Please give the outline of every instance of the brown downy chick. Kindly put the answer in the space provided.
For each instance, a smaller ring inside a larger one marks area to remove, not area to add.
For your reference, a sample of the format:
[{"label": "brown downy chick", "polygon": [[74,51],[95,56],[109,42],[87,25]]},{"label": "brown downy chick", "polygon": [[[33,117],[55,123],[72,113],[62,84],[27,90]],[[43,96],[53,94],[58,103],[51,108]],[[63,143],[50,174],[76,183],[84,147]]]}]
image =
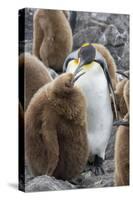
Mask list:
[{"label": "brown downy chick", "polygon": [[87,162],[89,152],[88,147],[86,129],[86,106],[84,97],[82,93],[77,86],[76,88],[73,83],[74,75],[70,73],[66,73],[61,75],[57,78],[51,82],[44,86],[35,94],[30,103],[26,111],[25,124],[26,122],[26,154],[28,165],[32,172],[36,176],[46,174],[61,179],[68,180],[79,175],[84,169]]},{"label": "brown downy chick", "polygon": [[129,94],[129,90],[128,92],[129,89],[125,88],[128,87],[129,80],[126,78],[124,78],[124,79],[118,82],[116,86],[115,92],[116,98],[116,102],[119,115],[119,116],[122,120],[128,111],[128,108],[125,95]]},{"label": "brown downy chick", "polygon": [[[29,53],[24,53],[20,55],[19,60],[19,73],[20,89],[20,94],[23,93],[22,88],[24,87],[25,94],[20,95],[20,98],[24,98],[24,104],[23,106],[24,108],[25,111],[30,101],[33,96],[37,91],[38,89],[47,83],[51,81],[52,81],[52,77],[50,75],[48,70],[45,66],[38,58],[33,55],[32,55]],[[19,100],[21,101],[23,100]],[[22,97],[23,96],[25,97]],[[21,103],[23,104],[22,102]]]},{"label": "brown downy chick", "polygon": [[123,98],[127,107],[127,113],[124,118],[123,120],[118,122],[118,125],[120,125],[116,133],[115,151],[115,184],[116,186],[129,185],[129,80],[126,80],[128,81],[124,84],[123,91]]},{"label": "brown downy chick", "polygon": [[67,55],[71,52],[73,43],[72,34],[72,33],[67,17],[67,11],[53,10],[39,9],[35,12],[34,16],[33,23],[33,54],[37,56],[46,66],[52,68],[57,71],[62,71],[64,61]]},{"label": "brown downy chick", "polygon": [[[127,126],[120,125],[116,133],[115,150],[115,184],[116,186],[129,185],[129,127]],[[124,118],[124,121],[128,121],[129,119],[128,113]]]}]

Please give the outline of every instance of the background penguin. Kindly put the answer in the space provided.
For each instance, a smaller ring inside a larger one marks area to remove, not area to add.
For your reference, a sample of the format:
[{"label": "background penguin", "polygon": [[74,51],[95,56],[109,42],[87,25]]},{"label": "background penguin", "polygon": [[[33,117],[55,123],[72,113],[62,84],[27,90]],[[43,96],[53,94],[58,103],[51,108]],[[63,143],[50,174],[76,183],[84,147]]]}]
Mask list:
[{"label": "background penguin", "polygon": [[70,73],[66,73],[61,75],[51,82],[41,88],[36,93],[31,100],[26,111],[25,121],[26,127],[26,141],[26,156],[29,167],[34,175],[39,175],[46,174],[51,176],[52,175],[60,179],[66,179],[68,180],[80,174],[83,170],[86,164],[88,157],[89,152],[88,147],[86,131],[86,109],[84,96],[78,87],[74,86],[74,82],[75,80],[74,75]]},{"label": "background penguin", "polygon": [[117,131],[116,133],[115,150],[115,184],[116,186],[129,185],[129,82],[128,80],[124,87],[123,98],[125,100],[127,107],[128,112],[127,113],[124,118],[123,121],[120,121],[116,122],[116,125],[120,126]]},{"label": "background penguin", "polygon": [[76,82],[75,85],[77,85],[83,92],[84,93],[87,105],[87,117],[88,123],[87,132],[87,136],[90,148],[91,153],[89,157],[90,166],[91,169],[96,175],[100,173],[104,173],[104,170],[102,168],[102,164],[105,157],[105,151],[111,134],[113,121],[113,115],[111,107],[111,101],[109,92],[108,83],[105,75],[105,71],[107,72],[108,69],[102,69],[101,65],[96,61],[94,61],[96,56],[96,50],[94,46],[92,45],[85,45],[78,50],[78,58],[75,59],[72,57],[76,55],[70,55],[70,57],[65,61],[64,68],[67,67],[66,71],[69,72],[75,73],[75,71],[78,71],[79,65],[83,70],[81,71],[85,71],[85,74],[80,77]]},{"label": "background penguin", "polygon": [[[21,54],[19,58],[19,83],[20,87],[19,89],[20,95],[20,100],[24,108],[25,111],[31,99],[38,89],[42,86],[51,81],[52,81],[52,78],[49,73],[47,68],[44,65],[38,58],[28,53],[23,53],[25,54]],[[25,99],[24,96],[24,94],[25,95]],[[25,94],[24,93],[25,90]],[[23,88],[24,87],[26,88]]]},{"label": "background penguin", "polygon": [[[117,131],[116,135],[115,150],[115,184],[116,186],[129,185],[129,127],[123,126],[125,125],[120,125],[120,126]],[[126,118],[125,116],[124,120],[128,120],[127,116]]]},{"label": "background penguin", "polygon": [[37,56],[46,66],[52,68],[57,71],[62,71],[62,67],[65,59],[67,55],[71,52],[73,43],[72,34],[72,33],[67,17],[67,12],[64,11],[54,10],[39,9],[35,12],[33,22],[34,22],[33,31],[33,54]]},{"label": "background penguin", "polygon": [[129,80],[128,80],[124,87],[123,95],[125,100],[126,105],[129,112]]},{"label": "background penguin", "polygon": [[[126,78],[123,79],[117,83],[115,91],[116,98],[116,102],[119,116],[122,120],[128,111],[128,108],[126,100],[128,98],[124,97],[126,98],[123,97],[127,94],[124,94],[128,91],[124,89],[126,84],[128,83],[128,79]],[[126,73],[127,75],[127,72]]]}]

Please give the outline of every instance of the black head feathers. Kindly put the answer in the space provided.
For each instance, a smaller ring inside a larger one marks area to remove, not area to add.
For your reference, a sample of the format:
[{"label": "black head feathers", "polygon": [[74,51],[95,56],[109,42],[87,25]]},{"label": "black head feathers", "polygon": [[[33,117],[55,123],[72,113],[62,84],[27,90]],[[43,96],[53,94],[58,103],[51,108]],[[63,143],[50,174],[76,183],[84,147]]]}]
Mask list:
[{"label": "black head feathers", "polygon": [[83,65],[88,64],[94,61],[96,56],[96,50],[94,46],[90,44],[89,44],[85,46],[83,46],[81,47],[78,53],[78,57],[80,58],[80,65],[82,66]]}]

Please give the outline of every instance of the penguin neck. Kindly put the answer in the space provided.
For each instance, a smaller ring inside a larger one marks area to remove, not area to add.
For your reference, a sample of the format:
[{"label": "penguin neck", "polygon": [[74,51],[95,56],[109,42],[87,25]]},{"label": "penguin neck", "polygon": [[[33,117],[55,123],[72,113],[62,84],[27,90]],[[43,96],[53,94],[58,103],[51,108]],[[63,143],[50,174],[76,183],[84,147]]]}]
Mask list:
[{"label": "penguin neck", "polygon": [[[98,63],[94,61],[88,64],[83,65],[82,68],[81,72],[79,72],[79,74],[85,72],[85,73],[94,69],[95,68],[101,68],[102,69],[99,63]],[[69,70],[67,71],[72,71],[70,72],[74,73],[78,66],[78,64],[77,60],[73,60],[71,61],[70,61],[68,66]]]}]

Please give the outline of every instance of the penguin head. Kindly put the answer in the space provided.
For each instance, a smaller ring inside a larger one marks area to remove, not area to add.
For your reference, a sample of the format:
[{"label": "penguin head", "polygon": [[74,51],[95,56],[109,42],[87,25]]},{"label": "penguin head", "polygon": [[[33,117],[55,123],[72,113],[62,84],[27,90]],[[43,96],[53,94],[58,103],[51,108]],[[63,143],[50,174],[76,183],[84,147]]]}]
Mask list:
[{"label": "penguin head", "polygon": [[72,94],[74,88],[75,76],[74,74],[70,73],[65,73],[59,76],[55,79],[53,81],[53,88],[52,86],[54,94],[56,94],[56,95],[61,97],[66,96],[70,94]]},{"label": "penguin head", "polygon": [[[77,50],[73,52],[67,57],[63,66],[64,71],[66,71],[68,66],[72,69],[70,70],[74,73],[75,77],[79,72],[82,72],[82,76],[85,73],[94,66],[99,65],[101,66],[104,71],[107,68],[104,60],[100,53],[97,52],[96,48],[93,44],[87,43],[85,43]],[[80,74],[81,77],[81,73]]]},{"label": "penguin head", "polygon": [[78,66],[78,70],[84,65],[89,64],[93,61],[95,60],[96,54],[96,50],[94,46],[88,43],[86,43],[81,46],[81,47],[70,54],[69,55],[66,59],[63,66],[63,71],[66,72],[68,65],[69,64],[71,63],[71,66],[77,68]]},{"label": "penguin head", "polygon": [[82,66],[88,64],[89,64],[95,60],[96,54],[96,50],[94,46],[88,43],[84,44],[83,44],[80,49],[78,53],[78,56],[80,63],[79,65]]},{"label": "penguin head", "polygon": [[88,43],[85,44],[84,43],[78,51],[78,66],[75,71],[75,74],[79,73],[79,71],[81,71],[84,65],[87,65],[93,63],[93,61],[95,61],[96,54],[96,50],[94,46]]}]

